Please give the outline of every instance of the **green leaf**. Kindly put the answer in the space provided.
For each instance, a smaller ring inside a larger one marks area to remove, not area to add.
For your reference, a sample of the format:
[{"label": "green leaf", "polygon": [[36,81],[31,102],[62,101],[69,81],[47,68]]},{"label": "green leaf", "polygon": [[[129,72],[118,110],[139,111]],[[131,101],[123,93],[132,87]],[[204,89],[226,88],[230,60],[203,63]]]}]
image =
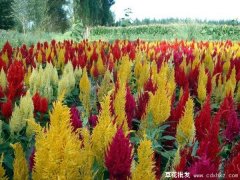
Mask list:
[{"label": "green leaf", "polygon": [[175,137],[167,135],[165,136],[163,136],[162,139],[169,140],[175,140]]}]

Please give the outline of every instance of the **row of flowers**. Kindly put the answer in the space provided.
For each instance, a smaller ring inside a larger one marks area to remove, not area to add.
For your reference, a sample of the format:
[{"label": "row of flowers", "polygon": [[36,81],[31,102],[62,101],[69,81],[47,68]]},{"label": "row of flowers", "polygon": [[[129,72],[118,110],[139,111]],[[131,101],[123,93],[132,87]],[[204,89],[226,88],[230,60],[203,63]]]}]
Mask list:
[{"label": "row of flowers", "polygon": [[222,42],[198,42],[192,41],[154,42],[118,40],[111,43],[102,41],[90,42],[86,40],[79,43],[75,43],[71,41],[58,42],[54,40],[50,42],[39,43],[35,46],[28,47],[24,45],[14,48],[7,42],[0,53],[0,174],[0,178],[7,179],[133,179],[156,179],[165,178],[167,172],[190,172],[190,177],[196,174],[202,174],[221,173],[226,175],[235,174],[240,176],[240,122],[239,118],[240,104],[240,43],[228,41]]}]

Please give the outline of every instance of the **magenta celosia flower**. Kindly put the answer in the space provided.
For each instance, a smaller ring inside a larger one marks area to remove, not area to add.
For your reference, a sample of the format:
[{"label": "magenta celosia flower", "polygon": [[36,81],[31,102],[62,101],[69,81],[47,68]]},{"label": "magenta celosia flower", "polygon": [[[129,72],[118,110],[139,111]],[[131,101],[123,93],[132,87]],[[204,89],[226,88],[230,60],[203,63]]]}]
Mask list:
[{"label": "magenta celosia flower", "polygon": [[126,180],[126,179],[130,177],[130,169],[133,157],[132,154],[132,146],[128,137],[125,137],[125,136],[122,129],[120,127],[117,132],[110,145],[105,155],[105,164],[108,170],[110,175],[110,179]]},{"label": "magenta celosia flower", "polygon": [[[205,156],[202,157],[198,160],[191,166],[189,167],[188,172],[190,172],[191,177],[192,175],[201,174],[205,175],[208,174],[213,174],[211,173],[215,174],[218,173],[218,165],[217,167],[212,163],[210,159]],[[214,179],[218,179],[217,177]]]},{"label": "magenta celosia flower", "polygon": [[70,111],[71,113],[71,124],[73,128],[73,131],[76,131],[77,129],[82,127],[82,123],[79,112],[76,107],[71,107]]},{"label": "magenta celosia flower", "polygon": [[235,111],[235,110],[232,109],[229,113],[227,121],[227,126],[224,132],[224,135],[227,141],[231,142],[232,141],[240,134],[240,122]]},{"label": "magenta celosia flower", "polygon": [[131,95],[131,91],[129,87],[127,87],[126,99],[125,110],[126,111],[128,126],[130,130],[132,127],[132,119],[133,119],[136,105],[135,100],[132,94]]},{"label": "magenta celosia flower", "polygon": [[88,121],[91,127],[93,128],[97,125],[98,121],[98,116],[97,115],[93,115],[91,116],[90,116]]}]

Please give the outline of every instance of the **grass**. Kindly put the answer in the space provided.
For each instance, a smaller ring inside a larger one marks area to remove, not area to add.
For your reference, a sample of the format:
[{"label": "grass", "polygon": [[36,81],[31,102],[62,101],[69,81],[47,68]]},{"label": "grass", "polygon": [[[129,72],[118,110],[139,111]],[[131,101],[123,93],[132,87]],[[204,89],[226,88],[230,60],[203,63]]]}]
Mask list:
[{"label": "grass", "polygon": [[[214,25],[191,23],[184,23],[182,24],[156,25],[144,25],[140,26],[120,27],[95,27],[91,29],[90,37],[88,39],[91,41],[97,40],[112,41],[116,39],[124,39],[135,40],[139,38],[143,40],[149,41],[166,40],[173,40],[177,39],[192,40],[192,39],[199,40],[227,40],[240,41],[240,26],[218,25]],[[0,30],[0,48],[8,41],[15,47],[25,44],[29,46],[38,42],[50,41],[54,39],[58,41],[62,41],[67,39],[71,39],[71,32],[69,31],[63,34],[59,33],[33,32],[29,32],[25,34],[19,33],[15,31],[10,31]]]}]

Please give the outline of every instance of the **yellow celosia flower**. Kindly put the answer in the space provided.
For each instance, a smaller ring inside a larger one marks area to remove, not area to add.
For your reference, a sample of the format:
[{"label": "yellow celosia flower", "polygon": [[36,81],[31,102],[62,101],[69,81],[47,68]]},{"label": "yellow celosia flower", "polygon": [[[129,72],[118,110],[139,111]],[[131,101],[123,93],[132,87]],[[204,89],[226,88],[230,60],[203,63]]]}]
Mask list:
[{"label": "yellow celosia flower", "polygon": [[140,92],[144,86],[145,82],[146,83],[150,76],[149,69],[150,71],[150,64],[147,62],[146,62],[142,65],[141,70],[141,72],[138,79],[137,78],[138,92]]},{"label": "yellow celosia flower", "polygon": [[123,83],[127,83],[129,79],[130,76],[131,78],[131,66],[132,64],[130,60],[128,55],[124,56],[123,56],[121,60],[121,65],[119,67],[118,72],[118,76],[119,80]]},{"label": "yellow celosia flower", "polygon": [[135,180],[154,180],[156,179],[154,169],[155,164],[153,160],[153,153],[152,145],[151,141],[146,139],[146,137],[141,141],[137,151],[138,157],[138,164],[137,164],[135,169],[132,173],[132,179]]},{"label": "yellow celosia flower", "polygon": [[116,133],[117,129],[115,125],[113,125],[110,109],[110,94],[108,94],[105,98],[103,102],[101,104],[101,111],[98,117],[98,123],[94,129],[93,128],[92,137],[92,147],[95,157],[100,165],[103,165],[104,161],[104,154],[107,149],[109,144],[111,143],[112,139]]},{"label": "yellow celosia flower", "polygon": [[2,87],[2,90],[5,91],[7,86],[7,81],[6,74],[3,69],[2,67],[0,74],[0,87]]},{"label": "yellow celosia flower", "polygon": [[27,119],[27,124],[26,135],[29,137],[33,135],[34,133],[38,133],[41,132],[41,128],[40,124],[39,124],[33,119],[29,119],[28,121]]},{"label": "yellow celosia flower", "polygon": [[25,75],[24,79],[25,85],[27,85],[29,88],[29,81],[32,71],[31,72],[31,67],[28,67],[28,71]]},{"label": "yellow celosia flower", "polygon": [[29,176],[28,164],[26,159],[25,156],[23,149],[20,143],[17,143],[12,145],[15,153],[15,158],[13,164],[13,179],[20,180],[28,180]]},{"label": "yellow celosia flower", "polygon": [[166,89],[163,87],[159,87],[155,93],[154,96],[151,92],[150,94],[150,98],[148,106],[148,113],[151,113],[153,117],[153,121],[156,126],[160,125],[167,120],[170,115],[171,103],[171,98],[172,97],[168,96]]},{"label": "yellow celosia flower", "polygon": [[128,126],[126,114],[125,108],[126,100],[126,91],[125,82],[124,84],[120,82],[119,83],[119,87],[116,94],[113,104],[114,105],[114,109],[116,117],[116,122],[117,126],[121,127],[122,125],[123,130],[125,133],[129,131]]},{"label": "yellow celosia flower", "polygon": [[[50,125],[48,129],[44,131],[38,132],[36,136],[36,141],[35,148],[36,146],[35,157],[35,165],[33,171],[33,179],[56,179],[60,178],[65,179],[84,179],[80,174],[80,168],[82,164],[82,158],[86,156],[81,153],[81,146],[79,138],[79,134],[72,132],[72,129],[70,119],[70,110],[67,106],[63,105],[61,101],[58,101],[53,104],[53,110],[50,114]],[[83,163],[88,163],[87,161]]]},{"label": "yellow celosia flower", "polygon": [[97,67],[99,75],[103,75],[105,71],[105,69],[102,58],[101,59],[101,55],[100,53],[97,61]]},{"label": "yellow celosia flower", "polygon": [[22,128],[26,126],[26,121],[27,119],[31,119],[35,116],[33,116],[34,107],[32,99],[29,92],[27,92],[27,94],[23,97],[20,99],[20,103],[18,107],[16,104],[9,124],[12,135],[14,133],[19,133],[22,129]]},{"label": "yellow celosia flower", "polygon": [[237,88],[236,98],[236,102],[238,102],[239,104],[240,100],[240,83],[238,83]]},{"label": "yellow celosia flower", "polygon": [[62,48],[61,49],[57,51],[58,56],[57,63],[57,68],[59,69],[63,69],[65,64],[65,50],[66,49]]},{"label": "yellow celosia flower", "polygon": [[190,96],[188,100],[186,103],[185,110],[184,114],[180,120],[179,124],[177,126],[176,139],[179,147],[184,147],[187,143],[192,141],[194,139],[195,133],[195,128],[193,116],[194,116],[194,105],[193,101]]},{"label": "yellow celosia flower", "polygon": [[113,81],[113,77],[110,71],[108,70],[107,70],[104,75],[103,79],[97,93],[99,103],[100,102],[102,102],[104,98],[111,89],[113,89],[114,86]]},{"label": "yellow celosia flower", "polygon": [[80,153],[81,156],[79,160],[80,162],[79,170],[80,178],[78,179],[91,180],[93,179],[93,173],[92,168],[94,160],[94,155],[91,146],[91,138],[90,133],[88,129],[85,128],[81,130],[81,134],[83,138]]},{"label": "yellow celosia flower", "polygon": [[160,125],[165,121],[167,120],[170,115],[171,103],[171,91],[173,91],[174,87],[174,85],[173,84],[172,90],[170,88],[168,92],[167,85],[167,73],[168,71],[166,67],[168,66],[164,65],[163,65],[161,69],[158,77],[156,77],[158,88],[154,95],[151,92],[150,94],[150,98],[147,109],[147,112],[152,114],[153,118],[154,125]]},{"label": "yellow celosia flower", "polygon": [[58,96],[62,94],[64,90],[66,95],[70,94],[73,89],[74,89],[75,85],[75,79],[72,63],[69,61],[65,67],[63,73],[62,78],[59,80],[58,85]]},{"label": "yellow celosia flower", "polygon": [[4,52],[1,57],[2,57],[2,59],[8,66],[9,62],[9,61],[7,53],[8,52]]},{"label": "yellow celosia flower", "polygon": [[167,90],[169,96],[172,97],[175,91],[176,87],[175,76],[175,72],[173,68],[172,67],[171,71],[169,71],[168,79],[167,84],[166,86]]},{"label": "yellow celosia flower", "polygon": [[3,159],[3,155],[2,153],[0,160],[0,179],[3,180],[7,180],[8,179],[5,175],[5,170],[2,165]]},{"label": "yellow celosia flower", "polygon": [[44,70],[42,67],[43,66],[40,66],[35,69],[33,69],[32,73],[29,79],[29,84],[30,88],[29,88],[32,95],[33,95],[37,92],[39,92],[41,96],[48,98],[49,101],[53,100],[53,88],[57,86],[58,84],[58,74],[56,68],[55,69],[51,63],[47,63],[47,64]]},{"label": "yellow celosia flower", "polygon": [[91,86],[90,79],[89,81],[87,73],[86,68],[84,68],[82,77],[81,78],[79,85],[80,90],[80,94],[79,97],[82,103],[84,108],[85,108],[86,116],[89,116],[91,108],[90,105],[90,100]]},{"label": "yellow celosia flower", "polygon": [[198,80],[198,86],[197,90],[198,94],[198,98],[202,104],[205,101],[207,94],[206,88],[207,84],[208,77],[206,73],[205,72],[205,67],[203,63],[200,67],[199,75]]}]

